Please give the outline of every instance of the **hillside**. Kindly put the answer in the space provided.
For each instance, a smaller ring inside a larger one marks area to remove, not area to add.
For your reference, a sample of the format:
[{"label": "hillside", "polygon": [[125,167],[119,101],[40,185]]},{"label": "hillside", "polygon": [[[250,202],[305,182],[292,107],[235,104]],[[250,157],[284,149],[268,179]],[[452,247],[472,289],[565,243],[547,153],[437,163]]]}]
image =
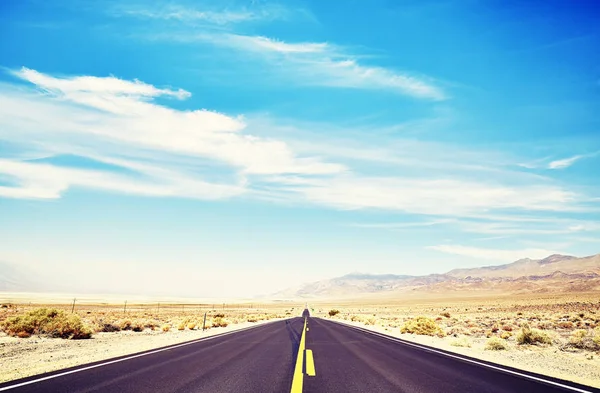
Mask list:
[{"label": "hillside", "polygon": [[462,292],[472,294],[478,292],[511,293],[583,292],[600,290],[600,254],[581,258],[562,255],[552,255],[540,260],[524,259],[503,265],[463,269],[455,269],[443,274],[434,274],[423,276],[393,275],[394,274],[378,275],[355,273],[331,279],[314,282],[276,293],[273,297],[280,299],[330,297],[352,297],[358,295],[407,293],[458,293]]}]

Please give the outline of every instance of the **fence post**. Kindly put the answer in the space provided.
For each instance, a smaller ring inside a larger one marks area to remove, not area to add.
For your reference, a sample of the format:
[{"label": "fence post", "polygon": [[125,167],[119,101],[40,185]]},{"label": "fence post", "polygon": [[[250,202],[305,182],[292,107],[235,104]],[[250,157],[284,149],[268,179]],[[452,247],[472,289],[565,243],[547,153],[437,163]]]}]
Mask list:
[{"label": "fence post", "polygon": [[206,320],[207,312],[205,312],[203,322],[203,327],[202,329],[204,332],[206,324]]},{"label": "fence post", "polygon": [[76,298],[73,299],[72,309],[72,313],[74,313],[74,309],[76,300]]}]

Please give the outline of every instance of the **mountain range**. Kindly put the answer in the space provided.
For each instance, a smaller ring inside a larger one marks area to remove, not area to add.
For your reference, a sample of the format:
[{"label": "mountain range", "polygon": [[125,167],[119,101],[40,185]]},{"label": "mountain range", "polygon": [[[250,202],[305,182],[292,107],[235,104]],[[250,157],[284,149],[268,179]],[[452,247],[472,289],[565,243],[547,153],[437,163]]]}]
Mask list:
[{"label": "mountain range", "polygon": [[564,255],[551,255],[543,259],[535,260],[527,258],[509,264],[452,270],[444,274],[434,274],[419,276],[385,274],[381,275],[354,273],[339,277],[306,284],[275,293],[271,296],[277,299],[312,298],[321,297],[333,298],[372,295],[392,295],[396,293],[441,294],[460,294],[473,295],[479,293],[539,293],[600,291],[600,254],[580,258]]}]

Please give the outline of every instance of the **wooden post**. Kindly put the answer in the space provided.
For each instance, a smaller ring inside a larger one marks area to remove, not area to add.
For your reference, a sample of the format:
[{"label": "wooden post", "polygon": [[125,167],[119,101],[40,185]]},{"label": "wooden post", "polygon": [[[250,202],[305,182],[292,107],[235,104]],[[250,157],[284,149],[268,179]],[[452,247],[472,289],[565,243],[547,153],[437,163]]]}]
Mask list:
[{"label": "wooden post", "polygon": [[72,313],[74,313],[74,309],[76,300],[76,298],[73,299],[72,309]]},{"label": "wooden post", "polygon": [[206,322],[207,313],[205,311],[203,322],[203,326],[202,330],[204,331],[205,330]]}]

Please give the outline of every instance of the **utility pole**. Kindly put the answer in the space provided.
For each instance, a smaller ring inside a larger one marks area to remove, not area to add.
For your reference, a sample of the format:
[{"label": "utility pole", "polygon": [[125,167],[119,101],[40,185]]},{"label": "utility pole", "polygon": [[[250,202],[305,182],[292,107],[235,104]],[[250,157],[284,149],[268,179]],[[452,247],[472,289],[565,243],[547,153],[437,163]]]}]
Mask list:
[{"label": "utility pole", "polygon": [[73,299],[72,309],[72,313],[74,313],[74,309],[76,300],[76,298]]}]

